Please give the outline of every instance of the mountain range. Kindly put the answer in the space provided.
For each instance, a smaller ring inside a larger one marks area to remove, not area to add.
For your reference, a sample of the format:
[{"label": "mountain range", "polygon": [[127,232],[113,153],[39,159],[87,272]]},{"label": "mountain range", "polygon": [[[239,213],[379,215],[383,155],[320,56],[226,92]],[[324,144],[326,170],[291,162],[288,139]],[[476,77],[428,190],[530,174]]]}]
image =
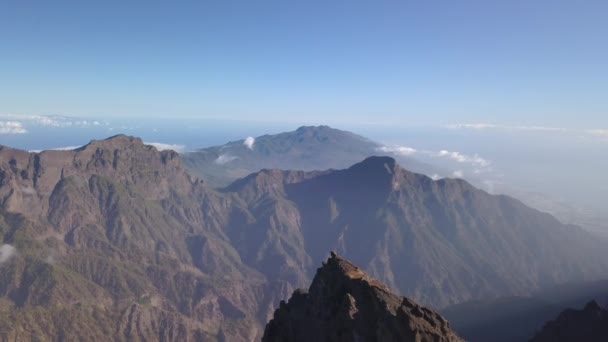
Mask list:
[{"label": "mountain range", "polygon": [[405,295],[425,305],[438,308],[465,301],[511,295],[529,295],[540,288],[560,283],[608,278],[608,253],[605,242],[574,226],[568,226],[509,197],[490,195],[459,179],[435,180],[404,169],[391,157],[369,157],[343,170],[308,171],[260,170],[218,190],[188,172],[180,155],[172,151],[158,151],[137,138],[121,135],[93,142],[75,150],[33,153],[0,146],[0,290],[0,339],[127,340],[195,340],[250,341],[261,338],[264,326],[281,299],[309,283],[328,250],[335,250],[401,295]]},{"label": "mountain range", "polygon": [[[303,126],[294,131],[262,136],[255,138],[251,137],[222,145],[199,149],[193,152],[183,154],[184,164],[191,173],[204,179],[213,187],[224,187],[236,180],[263,169],[301,170],[306,171],[346,168],[366,158],[381,153],[382,145],[357,134],[325,126]],[[401,164],[413,171],[429,174],[437,173],[438,168],[422,162],[407,156],[396,156]]]}]

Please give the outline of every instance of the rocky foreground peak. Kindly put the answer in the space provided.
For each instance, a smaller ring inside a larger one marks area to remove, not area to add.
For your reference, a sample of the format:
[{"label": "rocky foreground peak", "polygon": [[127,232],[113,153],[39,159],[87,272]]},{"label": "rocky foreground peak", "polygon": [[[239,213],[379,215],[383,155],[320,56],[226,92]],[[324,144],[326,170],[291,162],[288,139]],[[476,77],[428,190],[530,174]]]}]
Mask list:
[{"label": "rocky foreground peak", "polygon": [[279,341],[462,341],[451,329],[448,322],[440,315],[429,309],[418,305],[409,299],[395,295],[382,283],[367,275],[363,270],[332,252],[331,257],[318,269],[309,291],[296,290],[287,304],[283,301],[275,312],[273,319],[267,324],[263,338],[264,342]]},{"label": "rocky foreground peak", "polygon": [[547,341],[556,342],[582,341],[593,342],[608,341],[608,311],[600,307],[596,301],[591,301],[582,310],[566,309],[556,319],[545,324],[542,330],[534,336],[531,342],[543,342]]}]

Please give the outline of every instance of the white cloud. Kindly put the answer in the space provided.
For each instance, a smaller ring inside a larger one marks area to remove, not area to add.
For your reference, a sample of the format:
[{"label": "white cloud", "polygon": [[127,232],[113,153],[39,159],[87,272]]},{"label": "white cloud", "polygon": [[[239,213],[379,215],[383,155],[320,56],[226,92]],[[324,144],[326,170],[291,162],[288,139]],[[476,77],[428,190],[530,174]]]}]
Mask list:
[{"label": "white cloud", "polygon": [[248,149],[253,150],[253,147],[255,142],[255,138],[250,136],[244,140],[243,145],[245,145]]},{"label": "white cloud", "polygon": [[448,125],[445,127],[452,129],[476,129],[478,130],[492,128],[497,128],[498,126],[494,124],[484,123],[466,123],[462,124],[454,124]]},{"label": "white cloud", "polygon": [[157,150],[162,151],[167,150],[171,150],[175,151],[179,153],[183,153],[185,149],[185,145],[171,144],[162,143],[156,142],[145,142],[146,145],[150,145],[155,147]]},{"label": "white cloud", "polygon": [[588,134],[589,133],[596,136],[604,137],[608,137],[608,129],[595,129],[591,130],[588,130]]},{"label": "white cloud", "polygon": [[3,244],[0,248],[0,264],[1,264],[9,260],[12,256],[16,254],[16,249],[12,246],[8,244]]},{"label": "white cloud", "polygon": [[451,152],[446,150],[442,150],[438,152],[436,156],[441,157],[448,158],[452,160],[456,161],[460,163],[469,163],[481,167],[486,167],[490,166],[491,162],[483,158],[476,154],[472,156],[466,155],[459,152],[454,152],[456,151]]},{"label": "white cloud", "polygon": [[57,115],[40,115],[18,114],[0,114],[0,119],[12,121],[24,122],[33,125],[52,127],[79,127],[102,126],[108,126],[109,124],[107,121],[89,120],[73,117]]},{"label": "white cloud", "polygon": [[227,154],[220,154],[217,159],[214,161],[216,164],[223,165],[238,158],[238,157]]},{"label": "white cloud", "polygon": [[454,171],[452,175],[454,176],[452,177],[459,178],[463,178],[464,176],[464,172],[461,170],[458,170]]},{"label": "white cloud", "polygon": [[394,154],[406,156],[416,154],[417,150],[413,148],[405,146],[383,146],[376,149],[379,150],[377,151],[388,153],[392,153]]},{"label": "white cloud", "polygon": [[[77,149],[82,147],[83,146],[79,146],[73,145],[75,146],[70,146],[58,147],[46,149],[46,150],[61,151],[69,151]],[[34,153],[39,153],[45,150],[29,150],[29,152]]]},{"label": "white cloud", "polygon": [[517,125],[503,125],[488,123],[462,123],[460,124],[453,124],[445,126],[451,129],[473,129],[477,130],[490,129],[498,129],[516,131],[535,131],[558,132],[572,132],[573,130],[565,128],[559,127],[543,126],[539,126],[531,125],[533,126]]},{"label": "white cloud", "polygon": [[435,181],[439,180],[440,179],[442,178],[437,174],[434,174],[430,176],[431,179]]},{"label": "white cloud", "polygon": [[0,121],[0,134],[24,134],[28,132],[20,121]]}]

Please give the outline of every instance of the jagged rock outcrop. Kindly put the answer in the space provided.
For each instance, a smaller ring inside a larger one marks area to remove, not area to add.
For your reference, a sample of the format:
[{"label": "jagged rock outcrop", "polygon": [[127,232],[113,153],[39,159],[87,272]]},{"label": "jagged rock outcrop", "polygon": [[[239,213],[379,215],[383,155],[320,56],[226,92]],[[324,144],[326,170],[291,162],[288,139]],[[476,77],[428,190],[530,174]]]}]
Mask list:
[{"label": "jagged rock outcrop", "polygon": [[308,291],[296,290],[287,304],[282,301],[273,318],[267,325],[262,342],[328,341],[462,341],[452,330],[448,322],[441,316],[428,308],[418,305],[410,299],[393,294],[387,286],[372,278],[356,266],[332,252],[331,258],[319,269]]},{"label": "jagged rock outcrop", "polygon": [[608,341],[608,311],[599,306],[596,301],[590,301],[582,310],[566,309],[554,320],[546,323],[542,330],[533,337],[529,342],[576,342],[580,341],[591,342],[603,342]]}]

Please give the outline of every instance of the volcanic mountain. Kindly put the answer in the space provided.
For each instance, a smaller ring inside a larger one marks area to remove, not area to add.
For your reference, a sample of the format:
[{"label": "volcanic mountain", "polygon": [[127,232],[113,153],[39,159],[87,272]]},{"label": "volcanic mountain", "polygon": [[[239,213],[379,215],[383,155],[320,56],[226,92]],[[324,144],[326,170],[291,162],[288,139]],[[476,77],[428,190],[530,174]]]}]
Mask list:
[{"label": "volcanic mountain", "polygon": [[264,326],[280,298],[286,298],[295,288],[307,286],[328,249],[337,251],[395,290],[426,305],[440,307],[473,299],[529,294],[541,286],[571,281],[608,278],[608,253],[605,242],[508,197],[490,195],[461,180],[445,179],[437,181],[405,170],[392,158],[374,156],[343,170],[303,171],[262,170],[239,180],[219,192],[207,186],[205,182],[188,174],[177,152],[159,151],[136,138],[120,135],[105,140],[94,141],[76,150],[33,153],[0,146],[0,339],[127,340],[210,340],[251,341],[261,338]]},{"label": "volcanic mountain", "polygon": [[[216,187],[226,186],[235,180],[246,176],[251,173],[264,169],[305,170],[305,171],[346,168],[366,158],[377,154],[381,145],[357,134],[324,126],[303,126],[294,131],[271,135],[264,135],[254,139],[234,141],[224,145],[205,148],[183,155],[184,163],[191,173],[201,177],[207,181],[209,185]],[[411,170],[430,174],[439,172],[436,168],[406,156],[399,156],[399,162]]]},{"label": "volcanic mountain", "polygon": [[318,269],[315,277],[308,291],[296,290],[287,304],[281,300],[280,307],[275,311],[273,319],[267,324],[262,342],[333,341],[446,341],[463,341],[451,329],[448,322],[440,315],[425,307],[420,306],[411,300],[394,294],[385,285],[370,277],[353,264],[332,252],[332,256]]},{"label": "volcanic mountain", "polygon": [[237,193],[246,203],[256,221],[232,240],[242,257],[253,262],[256,269],[283,279],[304,279],[312,277],[312,264],[320,262],[327,250],[335,250],[368,271],[373,276],[400,293],[437,308],[474,299],[491,298],[507,295],[525,295],[541,288],[561,283],[606,278],[608,274],[606,241],[599,239],[577,227],[564,225],[549,215],[527,207],[517,200],[503,195],[496,196],[477,189],[461,179],[443,179],[435,181],[423,175],[410,172],[400,167],[393,158],[386,157],[371,157],[345,170],[306,173],[272,170],[264,170],[233,183],[226,191]]}]

